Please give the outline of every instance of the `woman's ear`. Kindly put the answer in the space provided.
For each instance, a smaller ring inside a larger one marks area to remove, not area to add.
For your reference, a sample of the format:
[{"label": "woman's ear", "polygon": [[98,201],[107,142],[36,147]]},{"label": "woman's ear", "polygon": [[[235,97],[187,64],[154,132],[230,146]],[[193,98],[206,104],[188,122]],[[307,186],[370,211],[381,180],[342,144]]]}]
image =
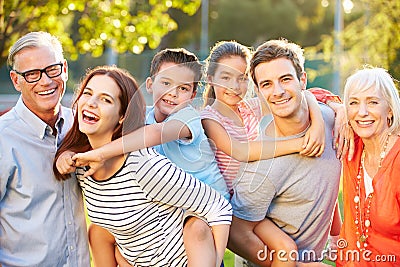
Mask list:
[{"label": "woman's ear", "polygon": [[389,128],[391,125],[392,127],[393,121],[393,113],[391,109],[388,114],[387,120]]},{"label": "woman's ear", "polygon": [[152,88],[152,84],[153,82],[151,77],[147,77],[146,82],[146,89],[149,94],[152,94],[153,92]]}]

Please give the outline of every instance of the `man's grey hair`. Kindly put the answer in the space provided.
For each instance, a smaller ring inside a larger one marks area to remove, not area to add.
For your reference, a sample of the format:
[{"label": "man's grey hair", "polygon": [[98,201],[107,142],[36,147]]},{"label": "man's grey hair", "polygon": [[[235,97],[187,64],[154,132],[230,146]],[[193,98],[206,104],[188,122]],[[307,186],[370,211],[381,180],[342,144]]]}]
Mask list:
[{"label": "man's grey hair", "polygon": [[31,32],[19,38],[10,49],[7,61],[9,67],[14,69],[15,59],[16,55],[22,50],[26,48],[45,47],[51,47],[55,54],[56,58],[60,60],[60,61],[64,60],[63,49],[61,44],[57,37],[54,36],[47,32],[40,31],[38,32]]}]

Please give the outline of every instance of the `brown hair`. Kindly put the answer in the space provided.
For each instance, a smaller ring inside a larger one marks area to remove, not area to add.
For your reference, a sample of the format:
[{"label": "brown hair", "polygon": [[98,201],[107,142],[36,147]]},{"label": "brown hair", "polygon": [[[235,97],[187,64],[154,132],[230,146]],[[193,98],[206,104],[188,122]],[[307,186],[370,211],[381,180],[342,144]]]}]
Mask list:
[{"label": "brown hair", "polygon": [[299,81],[301,76],[304,71],[304,62],[303,49],[298,45],[294,43],[289,42],[285,39],[278,40],[271,40],[264,43],[257,48],[250,62],[250,73],[253,81],[258,88],[258,86],[254,71],[257,66],[262,63],[269,62],[276,59],[281,58],[285,58],[291,61],[296,71],[297,79],[298,77]]},{"label": "brown hair", "polygon": [[194,80],[194,91],[196,91],[202,75],[202,66],[199,61],[196,55],[183,48],[177,48],[173,49],[171,48],[167,48],[157,53],[153,58],[151,63],[150,72],[150,76],[153,78],[159,72],[160,68],[163,63],[170,63],[181,64],[186,67],[193,71],[195,75]]},{"label": "brown hair", "polygon": [[[119,124],[114,131],[112,138],[112,140],[122,137],[123,134],[128,134],[141,127],[144,125],[145,111],[145,102],[136,80],[131,75],[128,71],[114,66],[99,66],[89,71],[82,79],[76,95],[77,95],[73,105],[76,108],[78,101],[82,95],[84,89],[92,78],[97,75],[105,75],[112,78],[117,84],[120,90],[119,98],[121,105],[119,113],[120,115],[125,117],[123,124]],[[92,149],[87,136],[79,130],[78,119],[78,113],[76,112],[74,116],[74,121],[71,129],[70,129],[56,153],[53,165],[53,169],[57,180],[64,180],[69,178],[69,175],[61,175],[57,169],[55,163],[60,155],[64,152],[69,150],[76,153],[85,152]]]},{"label": "brown hair", "polygon": [[[222,59],[235,56],[238,56],[242,58],[246,61],[248,67],[251,55],[251,52],[249,48],[235,41],[220,41],[215,44],[206,60],[205,71],[205,76],[214,76],[219,63]],[[213,86],[209,84],[207,84],[203,93],[204,106],[210,105],[214,102],[215,98],[215,92]]]}]

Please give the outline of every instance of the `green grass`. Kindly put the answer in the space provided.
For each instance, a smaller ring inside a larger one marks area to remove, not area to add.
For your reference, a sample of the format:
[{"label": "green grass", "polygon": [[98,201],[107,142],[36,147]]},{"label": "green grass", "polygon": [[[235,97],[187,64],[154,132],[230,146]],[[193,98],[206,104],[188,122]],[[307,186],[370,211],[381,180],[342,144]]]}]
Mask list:
[{"label": "green grass", "polygon": [[224,266],[227,267],[234,267],[234,253],[227,249],[224,256]]},{"label": "green grass", "polygon": [[[224,266],[227,267],[234,267],[234,256],[235,254],[228,249],[227,249],[224,256]],[[334,262],[331,262],[327,260],[324,260],[323,262],[332,266],[336,266]]]}]

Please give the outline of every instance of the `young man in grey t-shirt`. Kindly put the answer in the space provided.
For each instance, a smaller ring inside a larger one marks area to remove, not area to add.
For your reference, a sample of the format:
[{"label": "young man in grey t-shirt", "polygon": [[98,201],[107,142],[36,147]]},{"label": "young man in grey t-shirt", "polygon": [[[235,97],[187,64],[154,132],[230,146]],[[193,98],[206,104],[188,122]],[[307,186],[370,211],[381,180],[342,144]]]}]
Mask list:
[{"label": "young man in grey t-shirt", "polygon": [[[316,261],[322,260],[323,250],[329,233],[330,225],[337,198],[341,167],[340,161],[335,157],[335,152],[331,146],[326,146],[325,150],[321,157],[315,158],[309,158],[294,154],[247,164],[243,168],[236,182],[232,204],[234,212],[228,247],[237,254],[257,264],[268,267],[271,263],[269,257],[264,256],[266,244],[254,233],[255,227],[266,218],[270,220],[294,240],[297,246],[299,262]],[[307,79],[304,70],[304,59],[301,48],[297,45],[283,40],[271,40],[258,47],[251,61],[250,71],[257,88],[260,99],[265,101],[273,116],[263,129],[264,138],[274,138],[278,140],[294,138],[304,135],[311,122],[304,95]],[[327,145],[332,143],[332,133],[334,122],[334,112],[325,105],[321,105],[321,110],[325,123],[325,138]]]}]

